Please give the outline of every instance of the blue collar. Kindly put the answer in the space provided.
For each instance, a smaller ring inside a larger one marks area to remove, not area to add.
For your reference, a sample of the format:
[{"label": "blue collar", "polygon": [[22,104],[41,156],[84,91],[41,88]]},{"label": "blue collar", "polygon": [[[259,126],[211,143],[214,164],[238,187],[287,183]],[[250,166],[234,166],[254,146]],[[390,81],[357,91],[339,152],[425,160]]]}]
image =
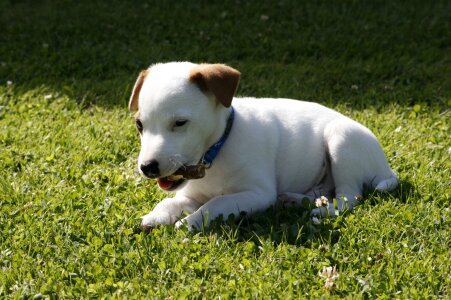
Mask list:
[{"label": "blue collar", "polygon": [[222,147],[226,141],[232,128],[233,123],[235,114],[233,107],[231,107],[231,111],[227,121],[226,127],[224,132],[220,139],[206,151],[204,155],[201,160],[201,164],[205,165],[206,168],[210,168],[213,162],[213,161],[219,153]]}]

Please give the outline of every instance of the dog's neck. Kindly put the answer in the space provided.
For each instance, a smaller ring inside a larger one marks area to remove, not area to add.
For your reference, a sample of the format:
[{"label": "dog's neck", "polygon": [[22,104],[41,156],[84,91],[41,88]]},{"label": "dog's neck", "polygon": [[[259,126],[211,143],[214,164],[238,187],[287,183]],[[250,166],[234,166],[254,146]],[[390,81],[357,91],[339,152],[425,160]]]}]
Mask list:
[{"label": "dog's neck", "polygon": [[213,162],[218,154],[225,143],[229,135],[233,125],[235,114],[233,107],[228,110],[228,116],[225,125],[219,128],[223,128],[221,136],[218,138],[216,138],[216,142],[210,146],[204,154],[201,160],[201,164],[205,165],[207,169],[210,168]]}]

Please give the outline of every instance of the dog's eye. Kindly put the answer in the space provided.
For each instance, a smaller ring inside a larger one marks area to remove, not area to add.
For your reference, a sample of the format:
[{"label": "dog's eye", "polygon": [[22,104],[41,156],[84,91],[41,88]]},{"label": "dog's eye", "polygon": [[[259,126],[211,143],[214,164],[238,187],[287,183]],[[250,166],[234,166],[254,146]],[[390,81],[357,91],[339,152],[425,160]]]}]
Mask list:
[{"label": "dog's eye", "polygon": [[136,126],[139,132],[142,133],[143,129],[143,127],[142,122],[138,119],[134,122],[136,122]]},{"label": "dog's eye", "polygon": [[174,127],[181,127],[185,125],[188,121],[189,120],[178,120],[176,121],[175,122]]}]

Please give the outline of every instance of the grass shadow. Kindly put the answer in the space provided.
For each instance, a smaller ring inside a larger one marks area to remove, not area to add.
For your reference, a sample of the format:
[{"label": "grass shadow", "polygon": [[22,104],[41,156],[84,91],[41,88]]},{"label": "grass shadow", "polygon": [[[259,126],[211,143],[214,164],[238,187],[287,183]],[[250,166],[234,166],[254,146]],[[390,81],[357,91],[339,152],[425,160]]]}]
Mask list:
[{"label": "grass shadow", "polygon": [[119,0],[107,1],[29,1],[2,1],[0,5],[0,26],[3,30],[0,36],[0,85],[10,81],[16,85],[18,94],[42,86],[53,92],[66,95],[83,106],[91,104],[107,106],[126,106],[131,87],[139,71],[152,63],[179,60],[228,63],[242,71],[243,78],[239,91],[240,95],[266,96],[313,100],[328,104],[348,102],[356,109],[400,101],[409,105],[419,100],[433,104],[442,103],[449,98],[450,82],[445,68],[450,44],[445,33],[449,1],[435,1],[429,5],[424,5],[423,1],[411,1],[407,4],[391,0],[384,5],[367,2],[330,2],[252,1],[236,5],[234,1],[214,1],[208,4],[189,1],[140,3],[132,4]]},{"label": "grass shadow", "polygon": [[[307,247],[317,247],[322,244],[332,245],[338,242],[340,238],[340,228],[346,225],[347,216],[353,211],[345,211],[337,217],[329,217],[318,220],[312,219],[310,215],[310,209],[306,207],[290,208],[284,208],[276,206],[270,208],[263,212],[256,213],[251,216],[243,215],[241,219],[236,222],[232,216],[226,220],[219,218],[213,221],[208,228],[203,229],[203,233],[207,235],[211,233],[224,235],[229,237],[233,236],[236,241],[243,242],[251,241],[260,246],[264,241],[271,241],[275,247],[282,243]],[[403,179],[395,190],[391,192],[376,192],[374,191],[365,193],[364,201],[370,205],[375,206],[385,201],[397,201],[403,203],[408,202],[408,199],[414,197],[418,199],[419,195],[413,183],[409,180]]]},{"label": "grass shadow", "polygon": [[408,199],[415,198],[417,199],[421,197],[421,196],[416,187],[410,180],[406,179],[401,179],[400,182],[399,186],[391,193],[391,197],[403,203],[407,203]]},{"label": "grass shadow", "polygon": [[409,200],[407,199],[418,198],[421,196],[418,191],[414,184],[410,180],[406,179],[401,179],[396,189],[390,192],[386,192],[368,191],[365,195],[365,201],[369,201],[370,205],[376,205],[382,202],[387,201],[395,201],[400,202],[406,204]]},{"label": "grass shadow", "polygon": [[225,221],[221,218],[214,220],[209,227],[202,230],[203,234],[207,235],[212,233],[219,234],[237,241],[242,242],[253,241],[257,246],[269,241],[275,246],[282,244],[288,244],[309,247],[324,243],[331,244],[338,242],[339,238],[339,232],[337,229],[343,221],[343,216],[336,218],[325,218],[316,224],[310,216],[310,211],[302,208],[292,208],[288,209],[279,207],[271,207],[265,211],[256,213],[251,216],[247,216],[243,215],[237,222],[231,217]]}]

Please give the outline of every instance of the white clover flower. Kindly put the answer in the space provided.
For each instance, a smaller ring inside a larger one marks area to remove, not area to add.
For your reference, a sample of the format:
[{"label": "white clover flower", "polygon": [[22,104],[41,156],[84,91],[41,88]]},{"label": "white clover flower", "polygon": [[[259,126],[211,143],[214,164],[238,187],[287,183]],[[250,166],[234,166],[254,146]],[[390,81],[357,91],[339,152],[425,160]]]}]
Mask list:
[{"label": "white clover flower", "polygon": [[31,208],[33,206],[33,202],[29,202],[25,204],[24,207],[26,209]]},{"label": "white clover flower", "polygon": [[366,285],[366,282],[364,280],[360,279],[358,279],[358,283],[362,285],[362,286]]},{"label": "white clover flower", "polygon": [[328,246],[324,244],[321,244],[318,248],[319,251],[322,252],[326,252],[328,250]]},{"label": "white clover flower", "polygon": [[325,278],[325,283],[324,287],[327,291],[331,291],[338,287],[337,286],[335,283],[335,279],[339,277],[339,275],[337,271],[335,266],[333,267],[324,267],[323,270],[318,272],[318,275],[323,278]]},{"label": "white clover flower", "polygon": [[327,291],[331,291],[335,289],[337,287],[335,283],[332,281],[330,281],[326,279],[326,281],[324,287]]},{"label": "white clover flower", "polygon": [[328,199],[324,196],[320,196],[322,197],[316,199],[315,202],[316,207],[320,208],[321,207],[325,207],[329,205]]},{"label": "white clover flower", "polygon": [[318,275],[323,278],[334,280],[340,276],[336,270],[336,266],[333,267],[324,267],[323,270],[318,272]]}]

